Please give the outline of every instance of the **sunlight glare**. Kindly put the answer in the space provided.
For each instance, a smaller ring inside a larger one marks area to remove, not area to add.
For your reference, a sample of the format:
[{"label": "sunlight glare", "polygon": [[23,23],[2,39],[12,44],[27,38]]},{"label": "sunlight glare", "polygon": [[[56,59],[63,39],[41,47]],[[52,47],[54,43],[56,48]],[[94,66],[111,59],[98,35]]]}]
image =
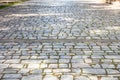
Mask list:
[{"label": "sunlight glare", "polygon": [[113,2],[111,6],[112,9],[120,9],[120,2],[118,1],[114,2]]}]

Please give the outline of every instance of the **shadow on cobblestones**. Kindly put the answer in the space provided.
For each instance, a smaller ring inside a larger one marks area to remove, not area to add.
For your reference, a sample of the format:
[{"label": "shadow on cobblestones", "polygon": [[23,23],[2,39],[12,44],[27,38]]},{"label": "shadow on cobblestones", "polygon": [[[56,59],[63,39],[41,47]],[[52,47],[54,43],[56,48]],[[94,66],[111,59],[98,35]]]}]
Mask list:
[{"label": "shadow on cobblestones", "polygon": [[88,1],[76,0],[54,0],[54,2],[51,0],[30,0],[30,1],[8,8],[0,10],[0,79],[7,80],[7,79],[16,80],[119,80],[120,72],[120,33],[120,10],[111,8],[110,5],[102,3],[95,3],[91,1],[87,2]]},{"label": "shadow on cobblestones", "polygon": [[[7,33],[4,33],[4,31],[4,30],[1,30],[1,34],[0,38],[3,39],[27,39],[82,39],[106,39],[120,39],[120,34],[119,30],[120,30],[119,26],[120,24],[119,14],[119,10],[110,9],[109,5],[103,4],[104,3],[99,4],[93,3],[86,3],[68,2],[71,4],[60,5],[62,6],[60,6],[56,4],[52,6],[48,3],[46,2],[44,3],[42,2],[37,5],[33,5],[37,2],[29,4],[14,6],[15,7],[6,8],[5,10],[1,10],[1,23],[0,21],[1,27],[7,27],[6,29],[10,29],[10,32]],[[3,33],[6,34],[3,37]],[[8,31],[6,30],[5,31],[6,32]]]}]

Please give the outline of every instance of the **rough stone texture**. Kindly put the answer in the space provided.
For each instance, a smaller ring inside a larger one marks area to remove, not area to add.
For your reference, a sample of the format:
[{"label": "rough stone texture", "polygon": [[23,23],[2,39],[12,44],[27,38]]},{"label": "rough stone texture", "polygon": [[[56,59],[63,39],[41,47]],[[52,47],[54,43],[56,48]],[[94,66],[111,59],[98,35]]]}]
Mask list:
[{"label": "rough stone texture", "polygon": [[45,80],[60,80],[55,76],[51,75],[47,75],[42,79]]},{"label": "rough stone texture", "polygon": [[120,80],[118,78],[108,77],[102,77],[101,80]]},{"label": "rough stone texture", "polygon": [[73,76],[71,75],[63,75],[62,77],[61,75],[61,80],[73,80]]},{"label": "rough stone texture", "polygon": [[17,78],[15,79],[20,78],[23,76],[20,74],[6,74],[2,77],[4,78],[11,79],[11,78],[13,79]]},{"label": "rough stone texture", "polygon": [[80,77],[76,77],[75,80],[90,80],[88,77],[84,76],[78,76]]},{"label": "rough stone texture", "polygon": [[42,80],[42,76],[40,75],[28,75],[30,76],[26,76],[22,77],[22,80]]},{"label": "rough stone texture", "polygon": [[22,3],[11,7],[3,9],[0,9],[0,80],[119,80],[120,78],[120,17],[120,7],[117,7],[103,3],[99,2],[99,0],[31,0]]},{"label": "rough stone texture", "polygon": [[83,73],[88,74],[92,74],[96,75],[95,74],[99,75],[102,74],[100,75],[104,74],[102,75],[106,74],[105,70],[103,69],[83,69]]},{"label": "rough stone texture", "polygon": [[28,68],[34,69],[39,68],[39,64],[30,64],[29,63]]}]

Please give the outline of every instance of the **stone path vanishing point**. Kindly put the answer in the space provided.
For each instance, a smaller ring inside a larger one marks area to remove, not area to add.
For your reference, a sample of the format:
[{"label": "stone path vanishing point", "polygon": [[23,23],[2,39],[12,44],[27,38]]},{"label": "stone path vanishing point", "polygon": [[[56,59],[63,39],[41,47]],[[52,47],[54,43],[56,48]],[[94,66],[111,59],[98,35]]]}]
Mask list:
[{"label": "stone path vanishing point", "polygon": [[97,2],[93,2],[93,0],[36,0],[31,0],[9,8],[1,9],[0,12],[0,80],[120,80],[120,9],[116,9],[107,4]]}]

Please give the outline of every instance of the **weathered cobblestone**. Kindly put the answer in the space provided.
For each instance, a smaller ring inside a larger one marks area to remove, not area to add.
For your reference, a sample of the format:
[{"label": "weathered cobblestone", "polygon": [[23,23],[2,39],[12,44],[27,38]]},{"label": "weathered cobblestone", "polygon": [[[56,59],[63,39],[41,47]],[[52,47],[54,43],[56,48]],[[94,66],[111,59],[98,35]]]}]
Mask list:
[{"label": "weathered cobblestone", "polygon": [[120,80],[118,78],[108,77],[102,77],[101,80]]},{"label": "weathered cobblestone", "polygon": [[105,68],[115,68],[115,65],[111,64],[110,64],[104,63],[106,64],[102,64],[102,67]]},{"label": "weathered cobblestone", "polygon": [[59,64],[59,68],[66,68],[70,65],[67,64]]},{"label": "weathered cobblestone", "polygon": [[51,75],[47,75],[42,79],[45,80],[60,80],[55,76]]},{"label": "weathered cobblestone", "polygon": [[103,75],[107,73],[106,72],[105,69],[83,69],[83,73],[87,74],[91,74],[95,75],[95,74],[99,75]]},{"label": "weathered cobblestone", "polygon": [[95,0],[53,0],[29,0],[29,1],[18,4],[9,8],[5,8],[0,10],[0,80],[119,80],[120,78],[120,20],[120,9],[114,9],[109,5],[100,2]]},{"label": "weathered cobblestone", "polygon": [[0,66],[0,70],[2,68],[6,68],[10,65],[8,64],[0,64],[1,68]]},{"label": "weathered cobblestone", "polygon": [[73,80],[73,76],[71,75],[63,75],[62,77],[61,75],[61,80]]},{"label": "weathered cobblestone", "polygon": [[108,74],[114,74],[112,75],[119,74],[120,72],[118,70],[112,69],[108,69],[106,70]]},{"label": "weathered cobblestone", "polygon": [[30,64],[29,63],[28,68],[34,69],[39,68],[39,64]]},{"label": "weathered cobblestone", "polygon": [[23,68],[24,65],[22,64],[12,64],[8,66],[11,68],[21,68],[19,69]]},{"label": "weathered cobblestone", "polygon": [[20,74],[6,74],[2,77],[8,79],[14,79],[21,78],[23,76]]},{"label": "weathered cobblestone", "polygon": [[13,74],[16,74],[19,69],[14,69],[16,68],[12,69],[6,69],[2,72],[4,73],[8,74],[6,73],[11,74],[9,73]]},{"label": "weathered cobblestone", "polygon": [[27,75],[29,76],[25,76],[21,79],[24,80],[42,80],[42,76],[40,75]]},{"label": "weathered cobblestone", "polygon": [[4,62],[8,64],[15,63],[13,64],[17,63],[20,63],[20,60],[18,59],[10,59],[12,60],[7,60]]},{"label": "weathered cobblestone", "polygon": [[90,65],[85,63],[72,63],[72,67],[75,68],[90,68]]},{"label": "weathered cobblestone", "polygon": [[30,73],[33,74],[42,74],[42,70],[40,69],[33,69],[35,70],[31,70]]},{"label": "weathered cobblestone", "polygon": [[80,77],[76,77],[75,80],[90,80],[88,77],[84,76],[78,76]]},{"label": "weathered cobblestone", "polygon": [[58,68],[58,64],[49,64],[48,68]]},{"label": "weathered cobblestone", "polygon": [[43,62],[40,66],[40,68],[47,68],[48,65],[47,64],[43,64]]},{"label": "weathered cobblestone", "polygon": [[17,73],[27,74],[30,70],[29,69],[25,69],[23,68]]},{"label": "weathered cobblestone", "polygon": [[62,69],[54,69],[53,72],[58,73],[68,73],[72,71],[69,69],[64,69],[66,68]]}]

